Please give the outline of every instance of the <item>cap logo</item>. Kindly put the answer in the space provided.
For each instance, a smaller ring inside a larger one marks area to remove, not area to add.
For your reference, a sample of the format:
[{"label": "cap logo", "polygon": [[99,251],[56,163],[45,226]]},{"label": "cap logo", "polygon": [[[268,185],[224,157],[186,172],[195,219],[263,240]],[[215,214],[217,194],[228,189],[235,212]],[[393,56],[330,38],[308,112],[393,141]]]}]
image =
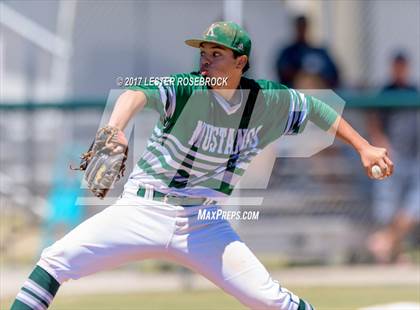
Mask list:
[{"label": "cap logo", "polygon": [[214,24],[212,24],[208,30],[206,34],[208,36],[215,36],[214,32],[214,28],[217,26]]},{"label": "cap logo", "polygon": [[243,50],[244,48],[243,43],[239,43],[237,47],[238,49]]}]

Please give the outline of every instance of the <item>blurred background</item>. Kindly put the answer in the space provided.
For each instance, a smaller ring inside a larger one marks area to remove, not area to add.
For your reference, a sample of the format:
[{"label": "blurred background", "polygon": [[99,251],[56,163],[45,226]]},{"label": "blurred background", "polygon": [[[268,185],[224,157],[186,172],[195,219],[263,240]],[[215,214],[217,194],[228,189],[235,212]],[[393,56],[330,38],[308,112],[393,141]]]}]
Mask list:
[{"label": "blurred background", "polygon": [[[265,189],[239,190],[241,197],[263,197],[263,204],[238,206],[243,210],[260,210],[259,221],[232,221],[233,225],[248,245],[284,285],[294,287],[322,309],[354,309],[375,304],[400,302],[392,309],[418,309],[420,281],[419,261],[420,173],[420,2],[415,0],[329,1],[314,0],[240,1],[110,1],[70,0],[42,1],[0,1],[0,166],[1,298],[3,307],[17,292],[42,250],[81,222],[106,207],[79,197],[91,197],[81,186],[82,174],[68,170],[69,163],[78,164],[78,155],[88,147],[103,118],[104,109],[118,77],[150,77],[197,70],[198,52],[184,44],[185,39],[198,36],[215,20],[232,20],[242,25],[251,35],[253,44],[248,77],[270,79],[301,90],[331,89],[345,101],[344,116],[351,124],[374,144],[388,148],[396,165],[396,176],[385,182],[375,182],[367,178],[354,151],[338,141],[309,158],[277,157],[275,152],[268,153],[253,166],[273,169]],[[200,278],[181,268],[162,262],[136,262],[117,270],[70,283],[56,307],[70,309],[96,307],[139,307],[143,309],[242,309],[240,305]],[[135,121],[143,126],[136,138],[143,146],[157,116],[153,111],[144,111]],[[163,290],[168,291],[168,303],[152,294]],[[73,305],[65,296],[79,296]],[[119,193],[124,182],[120,182],[114,192]],[[110,279],[117,284],[100,285]],[[131,164],[142,154],[135,153]]]}]

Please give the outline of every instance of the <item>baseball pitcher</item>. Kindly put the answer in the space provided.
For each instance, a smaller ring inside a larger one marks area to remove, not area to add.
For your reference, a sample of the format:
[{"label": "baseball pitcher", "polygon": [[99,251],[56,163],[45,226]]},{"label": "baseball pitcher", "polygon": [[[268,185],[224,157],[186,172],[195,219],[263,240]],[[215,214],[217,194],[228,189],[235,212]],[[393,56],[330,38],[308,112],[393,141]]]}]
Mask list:
[{"label": "baseball pitcher", "polygon": [[334,132],[358,152],[367,175],[372,178],[371,168],[379,165],[384,179],[393,173],[393,165],[385,149],[372,146],[329,106],[317,99],[271,81],[246,79],[243,74],[249,67],[251,44],[250,36],[237,24],[223,21],[212,24],[199,39],[186,40],[186,44],[200,50],[200,71],[187,74],[174,74],[168,83],[149,83],[130,88],[120,95],[106,127],[100,129],[90,150],[84,154],[80,169],[85,170],[85,178],[92,192],[99,197],[104,197],[108,189],[122,173],[127,152],[127,140],[122,132],[130,119],[146,106],[156,109],[160,116],[144,152],[131,174],[118,201],[87,220],[42,252],[40,259],[16,297],[11,309],[47,309],[60,287],[68,279],[76,279],[135,260],[158,258],[173,261],[201,274],[251,309],[306,310],[314,309],[308,302],[289,291],[271,277],[266,269],[224,218],[200,219],[196,216],[200,210],[219,211],[221,200],[230,195],[252,159],[267,145],[285,134],[299,134],[310,120],[326,131]]}]

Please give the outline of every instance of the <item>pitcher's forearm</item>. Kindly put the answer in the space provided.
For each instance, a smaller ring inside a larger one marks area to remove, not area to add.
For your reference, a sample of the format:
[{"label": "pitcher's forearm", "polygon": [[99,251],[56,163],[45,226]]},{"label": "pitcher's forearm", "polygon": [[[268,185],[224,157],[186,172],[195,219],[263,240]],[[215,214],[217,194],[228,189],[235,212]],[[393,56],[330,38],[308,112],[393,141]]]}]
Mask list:
[{"label": "pitcher's forearm", "polygon": [[147,99],[143,92],[137,91],[128,90],[119,96],[116,102],[108,124],[108,125],[116,127],[123,131],[124,129],[132,117],[145,106]]},{"label": "pitcher's forearm", "polygon": [[382,174],[379,179],[383,179],[392,175],[394,167],[393,163],[388,155],[387,149],[373,146],[355,130],[342,118],[339,115],[329,130],[336,133],[336,136],[354,147],[355,150],[359,153],[363,167],[364,167],[366,172],[369,177],[375,179],[379,177],[372,175],[372,169],[374,165],[378,165],[380,167]]},{"label": "pitcher's forearm", "polygon": [[343,117],[338,116],[330,129],[331,132],[335,132],[336,136],[345,142],[351,145],[358,151],[370,144],[365,138],[364,138],[355,130],[351,127],[349,123],[342,118]]}]

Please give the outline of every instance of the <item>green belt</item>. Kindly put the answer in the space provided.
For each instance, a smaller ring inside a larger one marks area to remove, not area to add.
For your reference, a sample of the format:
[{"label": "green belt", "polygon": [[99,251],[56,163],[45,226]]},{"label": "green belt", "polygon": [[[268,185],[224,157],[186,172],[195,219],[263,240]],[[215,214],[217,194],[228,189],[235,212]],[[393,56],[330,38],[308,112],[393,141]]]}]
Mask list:
[{"label": "green belt", "polygon": [[[175,205],[193,205],[214,204],[217,202],[216,201],[205,198],[197,197],[198,198],[192,197],[184,197],[176,196],[171,194],[167,194],[154,190],[153,191],[153,200],[160,201],[170,204]],[[146,189],[142,187],[141,186],[137,192],[137,196],[144,197],[146,193]]]}]

